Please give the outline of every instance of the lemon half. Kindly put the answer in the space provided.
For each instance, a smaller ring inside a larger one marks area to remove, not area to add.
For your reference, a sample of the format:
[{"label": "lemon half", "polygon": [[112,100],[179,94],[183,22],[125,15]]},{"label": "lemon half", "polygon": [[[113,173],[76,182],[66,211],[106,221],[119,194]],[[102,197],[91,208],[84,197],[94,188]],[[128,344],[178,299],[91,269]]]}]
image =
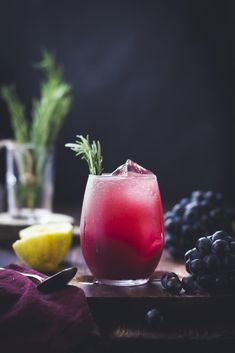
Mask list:
[{"label": "lemon half", "polygon": [[37,270],[45,272],[50,272],[55,271],[60,263],[64,258],[71,245],[72,240],[73,228],[71,224],[67,223],[57,223],[53,224],[39,224],[28,227],[19,232],[20,239],[13,243],[13,248],[16,254],[22,262]]}]

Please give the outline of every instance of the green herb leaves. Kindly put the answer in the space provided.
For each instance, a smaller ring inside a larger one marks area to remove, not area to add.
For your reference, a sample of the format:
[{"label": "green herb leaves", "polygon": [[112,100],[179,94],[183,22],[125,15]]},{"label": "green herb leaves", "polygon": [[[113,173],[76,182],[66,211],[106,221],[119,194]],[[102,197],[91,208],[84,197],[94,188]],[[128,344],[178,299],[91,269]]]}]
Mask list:
[{"label": "green herb leaves", "polygon": [[28,141],[28,127],[26,118],[25,113],[25,107],[18,98],[15,92],[15,90],[13,86],[2,86],[1,89],[0,93],[2,97],[6,103],[8,107],[9,112],[11,116],[11,120],[15,135],[15,138],[18,143],[24,143]]},{"label": "green herb leaves", "polygon": [[51,146],[54,142],[58,134],[65,117],[70,109],[72,99],[70,94],[71,86],[65,83],[63,80],[62,72],[60,68],[56,66],[54,59],[48,52],[44,52],[42,60],[37,66],[40,69],[44,71],[46,77],[45,78],[41,85],[41,91],[40,98],[33,101],[32,122],[31,140],[34,144],[44,146]]},{"label": "green herb leaves", "polygon": [[81,156],[81,159],[85,160],[87,162],[90,174],[97,175],[101,175],[103,170],[102,165],[103,157],[102,159],[100,142],[99,141],[95,142],[95,141],[90,142],[89,139],[89,135],[86,136],[86,138],[80,135],[76,135],[77,139],[74,143],[67,143],[65,146],[76,152],[76,156]]},{"label": "green herb leaves", "polygon": [[62,71],[56,64],[53,56],[49,52],[45,51],[43,53],[41,62],[35,66],[42,71],[44,72],[45,78],[41,85],[40,94],[40,98],[33,101],[32,112],[32,122],[29,129],[28,123],[26,117],[25,108],[16,95],[14,89],[10,86],[3,86],[0,93],[3,99],[6,103],[11,117],[11,120],[15,136],[15,140],[19,143],[31,143],[37,146],[50,147],[55,141],[64,120],[70,108],[72,100],[71,94],[71,86],[64,82],[63,78]]}]

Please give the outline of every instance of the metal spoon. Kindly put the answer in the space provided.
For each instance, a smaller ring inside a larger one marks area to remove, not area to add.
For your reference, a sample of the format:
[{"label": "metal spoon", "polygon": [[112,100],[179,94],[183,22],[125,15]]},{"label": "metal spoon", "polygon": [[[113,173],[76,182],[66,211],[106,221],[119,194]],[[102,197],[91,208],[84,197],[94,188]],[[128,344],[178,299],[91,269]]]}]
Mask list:
[{"label": "metal spoon", "polygon": [[[53,275],[47,278],[46,279],[40,276],[35,274],[25,273],[15,270],[14,271],[24,276],[38,280],[40,282],[37,285],[38,290],[42,291],[43,292],[49,292],[60,289],[66,285],[75,275],[77,271],[77,267],[71,267],[60,271]],[[0,268],[0,270],[7,270],[4,268]]]}]

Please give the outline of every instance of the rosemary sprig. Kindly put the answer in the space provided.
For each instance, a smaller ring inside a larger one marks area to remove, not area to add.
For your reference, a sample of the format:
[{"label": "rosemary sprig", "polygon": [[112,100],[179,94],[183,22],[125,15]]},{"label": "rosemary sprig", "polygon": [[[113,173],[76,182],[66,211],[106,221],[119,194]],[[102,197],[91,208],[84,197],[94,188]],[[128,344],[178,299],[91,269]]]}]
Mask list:
[{"label": "rosemary sprig", "polygon": [[36,66],[44,72],[45,78],[41,85],[41,91],[40,98],[33,101],[32,122],[31,139],[34,144],[47,147],[51,146],[54,142],[58,134],[64,119],[70,108],[72,102],[72,98],[70,94],[71,90],[71,86],[64,82],[63,79],[62,70],[56,64],[52,55],[46,51],[45,51],[41,62]]},{"label": "rosemary sprig", "polygon": [[44,51],[42,55],[42,61],[35,66],[45,74],[45,78],[41,85],[40,98],[33,100],[32,113],[31,111],[32,122],[28,125],[26,117],[25,108],[23,104],[18,98],[13,87],[5,85],[1,87],[0,94],[7,106],[9,111],[16,141],[19,143],[31,143],[36,146],[50,147],[55,141],[64,120],[70,108],[72,102],[71,91],[71,86],[64,81],[61,68],[57,65],[53,56],[48,51]]},{"label": "rosemary sprig", "polygon": [[81,159],[86,161],[87,162],[90,174],[95,175],[101,175],[103,170],[102,165],[103,159],[101,153],[101,146],[99,141],[94,141],[94,139],[91,143],[89,140],[89,135],[86,136],[86,138],[81,135],[77,135],[77,140],[73,143],[67,143],[65,146],[76,152],[76,156],[81,156]]},{"label": "rosemary sprig", "polygon": [[1,88],[0,93],[8,108],[8,110],[11,116],[11,121],[14,132],[16,142],[20,143],[24,143],[29,140],[28,139],[28,126],[26,118],[25,110],[25,106],[22,103],[18,98],[15,92],[15,90],[13,86],[9,86],[3,85]]}]

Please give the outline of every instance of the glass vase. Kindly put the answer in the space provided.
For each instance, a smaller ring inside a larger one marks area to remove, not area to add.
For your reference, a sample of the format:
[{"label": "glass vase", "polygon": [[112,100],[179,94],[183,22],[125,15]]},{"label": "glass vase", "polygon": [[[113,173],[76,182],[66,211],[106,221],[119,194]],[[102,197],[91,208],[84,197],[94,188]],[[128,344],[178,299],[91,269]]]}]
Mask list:
[{"label": "glass vase", "polygon": [[53,178],[54,148],[47,149],[47,148],[30,144],[20,144],[12,142],[8,142],[6,145],[7,152],[6,157],[6,176],[7,198],[8,212],[12,218],[23,219],[33,222],[40,221],[42,217],[44,217],[51,213],[54,187]]}]

